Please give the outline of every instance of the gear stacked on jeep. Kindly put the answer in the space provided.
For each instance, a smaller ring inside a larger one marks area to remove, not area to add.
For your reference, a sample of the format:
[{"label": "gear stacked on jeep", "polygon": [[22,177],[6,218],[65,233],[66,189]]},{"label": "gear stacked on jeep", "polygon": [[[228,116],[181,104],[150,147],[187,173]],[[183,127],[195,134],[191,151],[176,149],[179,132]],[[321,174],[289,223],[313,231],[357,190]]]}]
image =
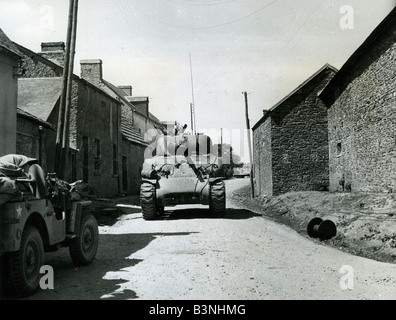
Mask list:
[{"label": "gear stacked on jeep", "polygon": [[174,206],[180,204],[198,204],[209,205],[210,210],[217,216],[223,216],[225,213],[225,187],[222,177],[222,158],[215,155],[213,151],[213,146],[210,137],[205,135],[190,135],[182,133],[174,135],[159,135],[156,139],[155,143],[154,156],[145,160],[143,165],[142,174],[142,182],[140,195],[143,218],[147,220],[152,220],[157,218],[164,213],[165,206]]},{"label": "gear stacked on jeep", "polygon": [[57,178],[55,173],[49,173],[46,178],[44,171],[37,163],[37,159],[27,157],[23,155],[13,154],[0,157],[0,205],[9,201],[16,201],[24,199],[25,196],[31,195],[38,199],[48,198],[52,203],[58,216],[62,214],[58,211],[70,210],[71,206],[71,200],[76,200],[79,196],[73,190],[72,186],[66,182]]}]

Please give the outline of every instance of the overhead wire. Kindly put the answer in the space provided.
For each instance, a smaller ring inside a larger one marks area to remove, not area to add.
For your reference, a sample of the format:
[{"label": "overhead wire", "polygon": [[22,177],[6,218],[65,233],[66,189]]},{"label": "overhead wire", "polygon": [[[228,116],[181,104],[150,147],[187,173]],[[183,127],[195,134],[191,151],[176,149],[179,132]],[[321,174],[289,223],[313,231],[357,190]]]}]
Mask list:
[{"label": "overhead wire", "polygon": [[234,2],[239,1],[241,0],[209,0],[206,2],[200,2],[184,1],[170,0],[166,0],[167,2],[179,5],[198,6],[212,6],[228,4]]},{"label": "overhead wire", "polygon": [[139,38],[140,36],[139,30],[139,26],[136,22],[136,18],[135,20],[132,15],[131,17],[131,12],[133,12],[128,5],[130,4],[130,1],[124,0],[119,0],[121,14],[123,15],[125,21],[132,32],[134,36],[134,38]]},{"label": "overhead wire", "polygon": [[167,22],[164,21],[157,18],[152,15],[145,12],[141,9],[135,5],[131,4],[133,6],[140,12],[147,17],[161,24],[169,26],[174,28],[183,29],[197,30],[206,29],[210,29],[217,28],[233,24],[244,20],[252,16],[257,14],[271,6],[277,2],[278,2],[278,0],[274,0],[262,7],[241,17],[224,23],[206,26],[192,27],[194,26],[186,26],[178,25]]},{"label": "overhead wire", "polygon": [[[314,28],[322,18],[325,15],[334,7],[328,4],[327,3],[328,7],[325,12],[321,15],[317,14],[318,18],[311,27],[310,30],[313,30]],[[308,33],[303,33],[295,43],[292,48],[293,49],[297,47],[300,43],[302,41],[310,34]]]}]

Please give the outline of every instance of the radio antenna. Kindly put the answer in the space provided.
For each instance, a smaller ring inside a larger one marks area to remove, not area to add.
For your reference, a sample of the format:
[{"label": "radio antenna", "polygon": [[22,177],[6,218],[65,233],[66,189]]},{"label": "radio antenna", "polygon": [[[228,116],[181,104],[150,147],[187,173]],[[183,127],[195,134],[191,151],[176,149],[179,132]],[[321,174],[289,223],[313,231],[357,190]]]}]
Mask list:
[{"label": "radio antenna", "polygon": [[195,134],[196,134],[196,130],[195,115],[195,109],[194,92],[193,75],[192,68],[191,53],[189,54],[190,66],[191,81],[192,99],[192,104],[190,104],[191,119],[192,133]]}]

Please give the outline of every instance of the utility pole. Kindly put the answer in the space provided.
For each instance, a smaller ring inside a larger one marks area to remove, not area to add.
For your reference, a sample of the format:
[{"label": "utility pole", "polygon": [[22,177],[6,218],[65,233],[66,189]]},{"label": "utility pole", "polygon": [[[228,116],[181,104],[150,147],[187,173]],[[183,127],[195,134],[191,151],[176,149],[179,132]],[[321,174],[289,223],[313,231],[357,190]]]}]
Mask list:
[{"label": "utility pole", "polygon": [[251,142],[250,129],[250,123],[248,113],[248,106],[247,91],[243,92],[245,99],[245,113],[246,117],[247,135],[249,151],[249,156],[251,168],[250,169],[250,175],[251,193],[251,197],[253,200],[254,196],[254,188],[253,173],[253,169],[252,150]]},{"label": "utility pole", "polygon": [[54,167],[55,171],[60,178],[63,178],[62,172],[62,146],[63,138],[64,116],[65,104],[67,87],[68,71],[70,55],[70,46],[72,30],[74,0],[69,0],[69,7],[68,26],[66,40],[65,57],[63,69],[62,87],[62,91],[60,99],[59,109],[58,113],[57,132],[56,137],[55,156],[55,160]]},{"label": "utility pole", "polygon": [[55,171],[61,179],[65,179],[66,173],[69,145],[69,120],[70,114],[71,94],[72,80],[73,76],[74,56],[76,39],[77,19],[78,0],[69,0],[69,7],[68,28],[67,30],[65,60],[63,70],[62,92],[60,101],[58,118],[57,129],[55,153]]},{"label": "utility pole", "polygon": [[77,24],[78,0],[74,0],[73,11],[72,31],[71,38],[70,51],[70,55],[68,71],[67,87],[66,94],[66,101],[64,113],[64,121],[63,134],[62,149],[64,154],[63,159],[63,174],[65,179],[66,172],[66,168],[68,167],[70,140],[69,136],[70,130],[70,114],[72,95],[73,74],[74,66],[75,49],[76,45]]}]

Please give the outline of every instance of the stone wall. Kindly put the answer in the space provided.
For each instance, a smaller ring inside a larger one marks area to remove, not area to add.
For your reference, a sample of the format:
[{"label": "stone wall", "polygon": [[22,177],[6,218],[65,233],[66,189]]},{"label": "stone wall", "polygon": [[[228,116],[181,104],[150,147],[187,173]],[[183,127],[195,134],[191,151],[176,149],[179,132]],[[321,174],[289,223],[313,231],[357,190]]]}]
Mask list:
[{"label": "stone wall", "polygon": [[[19,77],[26,78],[34,78],[57,77],[62,77],[63,73],[63,69],[60,65],[47,60],[39,55],[17,44],[17,48],[22,52],[23,56],[21,60],[21,76]],[[50,56],[50,51],[46,54]]]},{"label": "stone wall", "polygon": [[[133,143],[123,138],[122,146],[121,161],[121,167],[123,179],[127,178],[126,183],[121,180],[122,189],[123,193],[130,194],[138,194],[140,190],[141,180],[141,172],[144,160],[144,156],[145,146]],[[123,167],[123,161],[126,161],[126,166]]]},{"label": "stone wall", "polygon": [[43,168],[45,172],[53,172],[54,164],[53,158],[49,154],[47,151],[49,145],[55,145],[56,132],[53,130],[41,125],[34,120],[18,115],[17,120],[17,134],[16,153],[31,157],[39,160],[39,165]]},{"label": "stone wall", "polygon": [[256,191],[260,195],[273,196],[292,191],[314,191],[327,190],[329,185],[328,154],[328,134],[327,109],[323,103],[318,97],[318,93],[324,88],[335,74],[335,69],[328,66],[321,71],[297,90],[288,98],[270,111],[267,118],[254,133],[254,143],[256,151],[255,162]]},{"label": "stone wall", "polygon": [[[70,181],[75,180],[86,180],[91,188],[99,195],[109,197],[119,194],[120,188],[120,166],[121,134],[120,126],[121,112],[121,104],[99,88],[74,75],[72,86],[72,95],[70,115],[70,147],[75,155],[75,164],[70,162],[67,167],[65,180]],[[24,78],[49,78],[62,76],[63,72],[62,67],[22,47]],[[59,102],[47,120],[52,124],[57,126],[58,118]],[[47,156],[54,159],[55,153],[55,143],[51,142],[46,146]],[[54,53],[50,51],[43,51],[43,55],[50,57]],[[83,138],[87,139],[87,150],[84,150]],[[56,56],[60,52],[55,52]],[[86,165],[83,164],[86,159]]]},{"label": "stone wall", "polygon": [[[88,174],[88,180],[86,181],[96,193],[105,196],[113,196],[119,193],[120,160],[119,156],[121,145],[120,120],[120,106],[117,102],[107,95],[103,94],[102,91],[82,81],[77,81],[74,86],[73,107],[71,111],[71,127],[70,131],[71,139],[71,146],[81,151],[77,153],[77,179],[83,179],[84,174],[83,169],[87,170]],[[85,136],[88,140],[88,148],[87,153],[85,153],[83,142]],[[84,154],[88,155],[88,166],[84,167]],[[116,159],[112,156],[116,147]]]},{"label": "stone wall", "polygon": [[17,78],[14,74],[14,70],[13,67],[18,67],[18,58],[7,54],[1,51],[0,56],[0,138],[0,156],[12,153],[15,153],[16,147],[16,124],[17,90],[18,86],[17,82]]},{"label": "stone wall", "polygon": [[336,89],[336,99],[329,109],[330,191],[384,192],[396,192],[396,62],[396,30],[394,26],[385,31],[377,41],[354,66],[354,70],[348,77],[347,84],[339,85]]},{"label": "stone wall", "polygon": [[259,197],[268,196],[272,196],[273,192],[272,187],[272,170],[271,125],[272,120],[269,116],[265,121],[258,126],[253,132],[253,152],[254,174],[255,196]]}]

